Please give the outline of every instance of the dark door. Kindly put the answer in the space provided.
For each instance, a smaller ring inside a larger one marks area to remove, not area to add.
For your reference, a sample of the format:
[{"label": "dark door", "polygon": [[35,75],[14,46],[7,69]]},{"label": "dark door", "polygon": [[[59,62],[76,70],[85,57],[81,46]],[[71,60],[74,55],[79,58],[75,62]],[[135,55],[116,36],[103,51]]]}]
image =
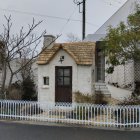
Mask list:
[{"label": "dark door", "polygon": [[60,67],[56,66],[55,69],[55,102],[66,102],[71,103],[72,101],[72,67],[68,66],[70,67]]},{"label": "dark door", "polygon": [[105,60],[104,49],[102,47],[104,46],[102,46],[100,41],[99,40],[96,44],[97,48],[96,46],[96,55],[95,59],[96,63],[95,61],[96,67],[96,72],[95,70],[96,74],[95,72],[96,76],[96,82],[105,82]]}]

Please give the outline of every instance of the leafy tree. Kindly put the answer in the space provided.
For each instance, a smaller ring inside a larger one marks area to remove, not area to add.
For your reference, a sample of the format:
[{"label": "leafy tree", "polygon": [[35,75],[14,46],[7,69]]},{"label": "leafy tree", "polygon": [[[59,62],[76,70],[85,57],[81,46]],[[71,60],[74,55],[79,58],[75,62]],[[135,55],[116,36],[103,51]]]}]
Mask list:
[{"label": "leafy tree", "polygon": [[120,65],[125,63],[126,61],[131,60],[139,61],[140,59],[140,7],[137,3],[136,7],[136,11],[128,16],[127,21],[127,23],[122,22],[115,28],[114,28],[110,26],[107,34],[103,41],[103,45],[105,46],[105,53],[107,57],[107,59],[106,63],[110,65],[110,66],[107,70],[108,73],[113,73],[114,69],[115,66]]}]

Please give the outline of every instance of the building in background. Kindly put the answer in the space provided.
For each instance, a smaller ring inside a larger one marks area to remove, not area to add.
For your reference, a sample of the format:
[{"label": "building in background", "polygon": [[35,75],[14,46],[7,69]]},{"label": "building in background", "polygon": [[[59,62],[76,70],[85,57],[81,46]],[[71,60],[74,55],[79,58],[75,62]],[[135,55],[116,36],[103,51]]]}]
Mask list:
[{"label": "building in background", "polygon": [[[32,60],[34,61],[31,66],[30,70],[29,69],[25,69],[28,70],[24,73],[24,77],[28,76],[30,74],[31,78],[33,78],[35,85],[37,86],[38,81],[37,74],[38,73],[37,70],[38,72],[37,67],[38,69],[36,62],[36,60]],[[14,71],[18,70],[21,66],[22,60],[23,62],[22,58],[17,58],[13,59],[10,63],[11,63],[11,69]],[[22,74],[20,70],[18,73],[14,75],[12,80],[12,84],[17,82],[18,83],[20,84],[23,80]],[[6,79],[5,83],[7,87],[8,86],[11,74],[11,73],[8,67],[7,68]],[[0,70],[0,88],[2,84],[2,67]],[[30,71],[30,73],[28,72]]]},{"label": "building in background", "polygon": [[[114,74],[106,74],[105,79],[106,83],[112,84],[117,87],[125,88],[133,91],[137,85],[138,84],[140,83],[140,64],[139,62],[135,62],[131,60],[126,62],[125,65],[120,65],[116,67],[113,73]],[[109,26],[116,27],[122,21],[126,23],[127,19],[127,18],[130,14],[135,12],[135,7],[137,2],[138,4],[140,1],[140,0],[128,0],[121,8],[106,21],[94,34],[90,34],[86,37],[85,41],[91,41],[98,42],[102,41],[102,39],[106,36],[108,29]],[[97,66],[97,74],[98,72],[98,67],[100,66]],[[109,66],[105,65],[105,69],[106,68]],[[102,65],[104,65],[103,62]]]}]

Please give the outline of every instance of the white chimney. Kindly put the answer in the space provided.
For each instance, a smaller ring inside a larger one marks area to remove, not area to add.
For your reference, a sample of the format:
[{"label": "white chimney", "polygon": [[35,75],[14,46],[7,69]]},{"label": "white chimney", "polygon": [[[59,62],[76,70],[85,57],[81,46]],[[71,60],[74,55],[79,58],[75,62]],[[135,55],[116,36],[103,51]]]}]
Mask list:
[{"label": "white chimney", "polygon": [[44,35],[44,39],[43,48],[48,47],[46,48],[51,49],[53,46],[55,42],[55,36],[51,35]]}]

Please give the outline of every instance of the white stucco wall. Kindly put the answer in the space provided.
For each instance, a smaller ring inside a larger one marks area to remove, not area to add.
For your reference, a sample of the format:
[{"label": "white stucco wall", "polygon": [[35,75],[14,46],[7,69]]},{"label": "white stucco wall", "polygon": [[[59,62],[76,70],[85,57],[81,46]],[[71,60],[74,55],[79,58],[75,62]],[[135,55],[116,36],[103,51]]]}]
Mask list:
[{"label": "white stucco wall", "polygon": [[77,92],[78,90],[83,93],[87,94],[91,94],[93,92],[92,89],[92,81],[91,72],[92,70],[90,66],[79,66],[81,65],[77,66],[77,75],[78,75],[77,79],[78,83],[76,89]]},{"label": "white stucco wall", "polygon": [[[91,74],[92,70],[92,66],[85,66],[77,65],[73,58],[67,53],[63,50],[61,49],[56,55],[50,62],[49,64],[43,65],[38,65],[38,100],[41,101],[55,102],[55,66],[72,66],[72,91],[73,93],[77,91],[79,91],[83,93],[92,93],[92,79]],[[47,88],[43,88],[43,78],[44,76],[48,76],[49,78],[49,85]],[[60,61],[59,63],[60,57],[60,56],[64,56],[64,61],[61,63]]]}]

